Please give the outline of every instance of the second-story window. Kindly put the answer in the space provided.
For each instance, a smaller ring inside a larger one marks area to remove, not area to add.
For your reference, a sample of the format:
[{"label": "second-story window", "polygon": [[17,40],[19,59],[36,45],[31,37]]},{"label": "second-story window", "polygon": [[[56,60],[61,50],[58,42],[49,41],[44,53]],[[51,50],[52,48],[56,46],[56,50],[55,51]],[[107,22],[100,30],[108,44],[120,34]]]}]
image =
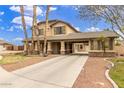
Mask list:
[{"label": "second-story window", "polygon": [[44,33],[44,29],[39,29],[39,35],[43,35]]},{"label": "second-story window", "polygon": [[65,26],[61,26],[59,27],[54,27],[54,34],[57,35],[61,34],[65,34]]}]

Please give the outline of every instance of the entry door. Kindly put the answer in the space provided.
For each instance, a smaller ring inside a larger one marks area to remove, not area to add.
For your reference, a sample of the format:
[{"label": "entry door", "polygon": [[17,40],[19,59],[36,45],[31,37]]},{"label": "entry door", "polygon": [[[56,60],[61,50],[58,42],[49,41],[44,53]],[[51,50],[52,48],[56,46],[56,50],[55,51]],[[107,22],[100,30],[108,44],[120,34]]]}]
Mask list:
[{"label": "entry door", "polygon": [[83,43],[75,43],[75,52],[84,52],[85,51],[85,47]]},{"label": "entry door", "polygon": [[78,44],[77,47],[78,52],[83,52],[84,50],[84,44],[80,43],[82,44]]}]

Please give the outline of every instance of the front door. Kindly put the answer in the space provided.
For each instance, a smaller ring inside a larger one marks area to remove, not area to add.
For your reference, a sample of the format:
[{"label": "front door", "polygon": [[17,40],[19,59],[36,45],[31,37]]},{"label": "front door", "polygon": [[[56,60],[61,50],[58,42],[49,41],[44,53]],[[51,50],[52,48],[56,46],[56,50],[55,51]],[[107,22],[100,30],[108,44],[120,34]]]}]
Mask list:
[{"label": "front door", "polygon": [[84,43],[75,43],[74,46],[75,53],[84,52],[85,52],[85,48]]}]

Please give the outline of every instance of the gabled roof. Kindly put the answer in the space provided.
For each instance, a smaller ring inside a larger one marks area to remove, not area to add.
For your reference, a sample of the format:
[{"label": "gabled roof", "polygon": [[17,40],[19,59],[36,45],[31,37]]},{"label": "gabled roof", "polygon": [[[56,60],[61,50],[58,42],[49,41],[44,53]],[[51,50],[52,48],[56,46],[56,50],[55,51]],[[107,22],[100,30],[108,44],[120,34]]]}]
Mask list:
[{"label": "gabled roof", "polygon": [[[48,23],[49,23],[51,27],[56,24],[60,22],[66,24],[67,25],[74,30],[74,31],[79,33],[79,31],[78,31],[72,26],[68,23],[64,21],[60,20],[49,20]],[[47,21],[41,21],[43,22],[39,22],[38,25],[43,24]]]}]

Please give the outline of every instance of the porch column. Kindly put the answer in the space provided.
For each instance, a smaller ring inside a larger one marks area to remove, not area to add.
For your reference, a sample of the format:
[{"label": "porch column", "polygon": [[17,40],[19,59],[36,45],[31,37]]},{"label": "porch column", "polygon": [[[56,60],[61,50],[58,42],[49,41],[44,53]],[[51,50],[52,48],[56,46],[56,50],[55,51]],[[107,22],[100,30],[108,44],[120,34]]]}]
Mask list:
[{"label": "porch column", "polygon": [[67,41],[66,47],[67,53],[70,53],[69,41],[68,43]]},{"label": "porch column", "polygon": [[91,46],[92,48],[91,44],[91,40],[89,40],[89,50],[92,50]]},{"label": "porch column", "polygon": [[40,44],[40,51],[42,54],[43,50],[43,46],[42,48],[43,44],[41,42]]},{"label": "porch column", "polygon": [[94,39],[94,49],[97,50],[98,48],[98,44],[97,40]]},{"label": "porch column", "polygon": [[34,41],[32,39],[31,46],[31,50],[34,51]]},{"label": "porch column", "polygon": [[38,51],[37,42],[37,41],[33,44],[35,44],[35,51]]},{"label": "porch column", "polygon": [[61,41],[61,47],[60,52],[61,54],[65,54],[65,42],[63,41]]},{"label": "porch column", "polygon": [[115,41],[114,43],[115,39],[113,37],[112,42],[112,50],[115,50]]},{"label": "porch column", "polygon": [[48,54],[51,54],[52,52],[51,46],[51,42],[48,42],[48,46],[47,50]]},{"label": "porch column", "polygon": [[24,42],[24,51],[26,51],[26,42]]},{"label": "porch column", "polygon": [[114,49],[114,44],[113,40],[115,40],[113,38],[109,38],[109,49],[112,50]]}]

